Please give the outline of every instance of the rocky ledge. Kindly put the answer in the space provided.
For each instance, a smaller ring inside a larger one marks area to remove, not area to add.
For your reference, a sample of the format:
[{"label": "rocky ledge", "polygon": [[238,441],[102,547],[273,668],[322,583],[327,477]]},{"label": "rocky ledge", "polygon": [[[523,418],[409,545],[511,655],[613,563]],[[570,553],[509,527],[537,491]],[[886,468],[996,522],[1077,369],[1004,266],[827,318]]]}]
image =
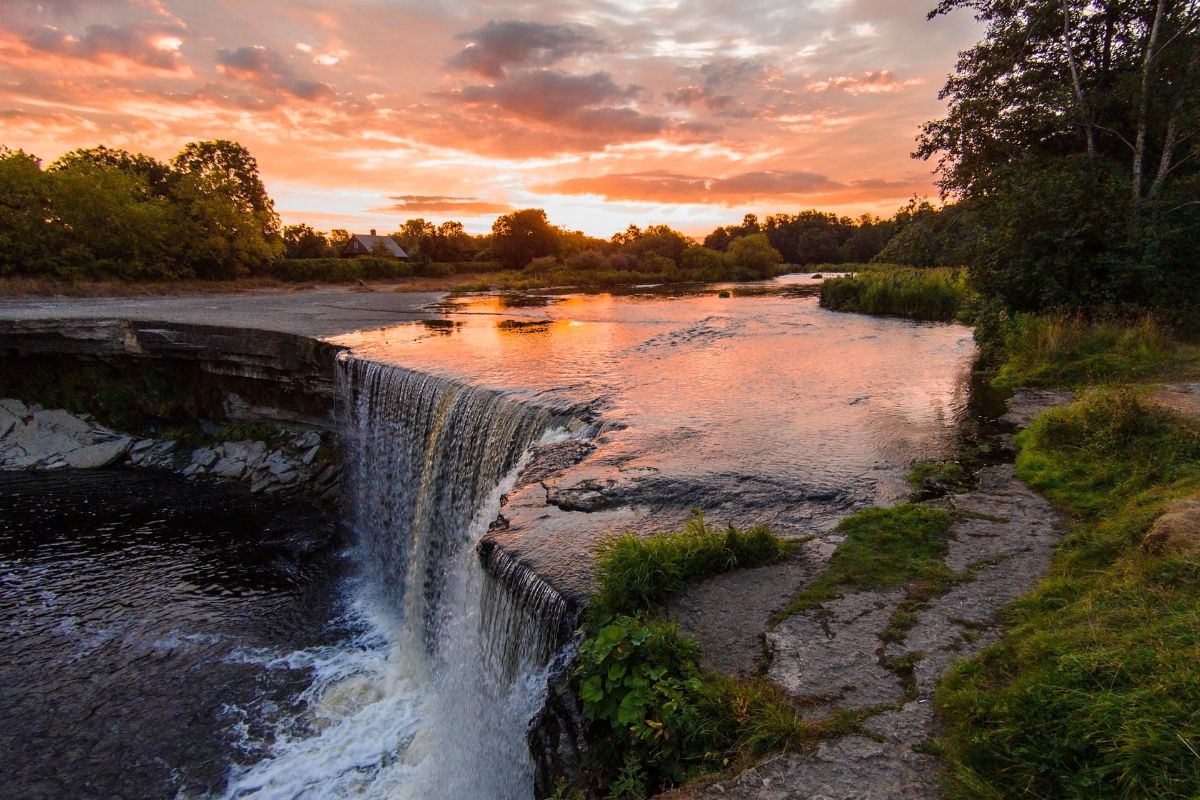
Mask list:
[{"label": "rocky ledge", "polygon": [[171,471],[190,479],[212,479],[242,482],[254,493],[290,493],[302,490],[313,500],[330,504],[337,500],[339,470],[324,432],[275,426],[269,440],[214,441],[198,446],[186,446],[175,440],[133,436],[102,426],[89,414],[77,414],[61,409],[47,409],[15,399],[0,399],[0,470],[27,470],[92,469],[122,465]]}]

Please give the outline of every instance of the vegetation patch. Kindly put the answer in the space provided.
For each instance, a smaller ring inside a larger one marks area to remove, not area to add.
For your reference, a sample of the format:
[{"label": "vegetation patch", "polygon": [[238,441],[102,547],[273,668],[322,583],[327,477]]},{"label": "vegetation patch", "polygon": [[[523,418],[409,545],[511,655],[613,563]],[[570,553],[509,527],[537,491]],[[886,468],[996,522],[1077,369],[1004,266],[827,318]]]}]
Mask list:
[{"label": "vegetation patch", "polygon": [[[688,583],[735,568],[775,563],[788,555],[791,547],[762,526],[746,531],[713,529],[698,512],[682,531],[639,539],[631,535],[610,537],[597,548],[597,590],[589,609],[574,677],[585,719],[591,727],[591,768],[585,778],[594,790],[613,798],[643,798],[707,773],[741,765],[769,753],[808,746],[821,737],[852,730],[859,718],[845,713],[820,723],[806,721],[782,691],[762,680],[744,682],[705,672],[699,666],[699,647],[656,610],[662,600]],[[558,794],[571,797],[570,787],[562,787]]]},{"label": "vegetation patch", "polygon": [[960,464],[953,462],[946,462],[926,460],[914,465],[908,474],[907,478],[910,485],[913,489],[923,491],[933,491],[941,493],[954,491],[964,486],[967,480],[966,472]]},{"label": "vegetation patch", "polygon": [[1151,379],[1195,370],[1200,361],[1196,348],[1178,344],[1169,328],[1148,315],[1129,320],[1088,320],[1078,315],[1060,313],[1043,315],[1019,314],[1009,321],[1003,334],[1003,357],[994,382],[1001,386],[1077,386],[1095,383]]},{"label": "vegetation patch", "polygon": [[821,286],[820,305],[832,310],[904,317],[919,320],[951,320],[965,317],[970,306],[978,300],[965,270],[945,268],[921,269],[876,269],[825,279]]},{"label": "vegetation patch", "polygon": [[950,512],[920,504],[909,503],[887,508],[866,509],[842,520],[837,529],[846,537],[831,557],[828,570],[794,599],[780,615],[780,619],[838,597],[846,589],[881,589],[908,585],[915,596],[927,596],[942,590],[955,580],[953,574],[943,562],[952,521]]},{"label": "vegetation patch", "polygon": [[953,670],[937,694],[946,727],[941,744],[952,769],[952,796],[960,798],[1193,798],[1200,795],[1200,762],[1195,743],[1200,741],[1200,682],[1195,679],[1200,657],[1200,563],[1194,555],[1147,552],[1141,545],[1148,529],[1173,501],[1200,493],[1200,438],[1194,425],[1144,403],[1130,390],[1093,390],[1071,405],[1044,413],[1018,440],[1017,474],[1077,519],[1060,547],[1048,579],[1009,609],[1011,628],[1003,640]]},{"label": "vegetation patch", "polygon": [[781,561],[792,551],[792,545],[776,536],[765,526],[756,526],[744,531],[730,526],[722,530],[707,524],[701,512],[696,512],[681,531],[645,537],[630,533],[608,537],[596,547],[597,590],[592,604],[614,614],[634,613],[659,605],[672,593],[707,577],[738,568],[763,566]]}]

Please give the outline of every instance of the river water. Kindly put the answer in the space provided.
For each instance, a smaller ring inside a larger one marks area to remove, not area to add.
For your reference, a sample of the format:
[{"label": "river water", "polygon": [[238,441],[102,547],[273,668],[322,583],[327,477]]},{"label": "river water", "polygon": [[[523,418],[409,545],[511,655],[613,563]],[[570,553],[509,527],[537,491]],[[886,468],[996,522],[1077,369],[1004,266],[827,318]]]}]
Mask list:
[{"label": "river water", "polygon": [[[524,570],[522,597],[538,597],[538,615],[554,613],[556,592],[586,587],[588,543],[610,530],[667,528],[697,507],[719,522],[768,522],[788,536],[826,529],[851,508],[899,498],[910,461],[950,454],[968,402],[967,373],[975,352],[968,328],[828,313],[794,291],[794,277],[720,298],[715,290],[697,294],[468,299],[444,308],[444,319],[341,337],[351,351],[339,366],[340,418],[348,468],[342,548],[321,520],[214,488],[127,472],[2,478],[0,533],[0,728],[4,750],[0,792],[14,797],[529,798],[533,776],[523,729],[541,701],[544,637],[483,572],[473,547],[501,511],[501,494],[512,489],[505,549],[546,579]],[[512,487],[531,450],[574,443],[581,457],[532,486]]]}]

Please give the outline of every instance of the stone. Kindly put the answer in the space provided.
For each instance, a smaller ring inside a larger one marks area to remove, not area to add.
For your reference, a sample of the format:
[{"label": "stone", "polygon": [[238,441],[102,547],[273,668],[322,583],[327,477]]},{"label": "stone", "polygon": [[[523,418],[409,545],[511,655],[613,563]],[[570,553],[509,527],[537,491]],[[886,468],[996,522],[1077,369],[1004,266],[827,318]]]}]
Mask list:
[{"label": "stone", "polygon": [[113,440],[89,445],[66,454],[64,459],[73,467],[79,469],[92,469],[111,465],[125,456],[132,442],[128,436]]},{"label": "stone", "polygon": [[139,453],[152,447],[157,443],[154,439],[143,439],[134,443],[131,449],[131,453]]},{"label": "stone", "polygon": [[13,444],[20,446],[28,456],[35,457],[39,460],[61,455],[80,448],[81,444],[76,439],[51,429],[43,429],[34,423],[23,423],[15,427],[11,435]]},{"label": "stone", "polygon": [[279,483],[284,484],[292,484],[298,479],[299,475],[297,471],[293,470],[290,470],[277,476]]},{"label": "stone", "polygon": [[314,431],[308,431],[296,437],[293,441],[293,446],[299,450],[305,450],[314,448],[318,448],[321,443],[321,438],[320,434]]},{"label": "stone", "polygon": [[256,494],[262,492],[275,483],[274,476],[268,472],[264,475],[256,475],[251,484],[250,491]]},{"label": "stone", "polygon": [[896,605],[904,597],[901,590],[853,593],[789,617],[765,635],[773,654],[768,678],[794,696],[835,702],[841,708],[864,709],[900,702],[904,697],[903,689],[897,676],[879,662],[880,635],[886,628]]},{"label": "stone", "polygon": [[4,408],[8,412],[19,419],[24,419],[30,415],[29,409],[24,402],[17,399],[9,398],[4,399],[0,399],[0,408]]},{"label": "stone", "polygon": [[274,451],[267,459],[265,465],[270,471],[274,475],[278,476],[294,468],[287,460],[281,451]]},{"label": "stone", "polygon": [[193,463],[203,467],[208,467],[218,460],[218,453],[212,448],[203,447],[193,451],[191,459]]},{"label": "stone", "polygon": [[246,466],[244,462],[239,459],[230,457],[224,457],[212,467],[211,473],[217,476],[228,479],[237,479],[241,477],[246,470]]},{"label": "stone", "polygon": [[254,441],[249,444],[244,459],[248,469],[254,469],[261,465],[266,455],[266,446],[264,442],[260,441]]},{"label": "stone", "polygon": [[192,477],[204,473],[204,467],[195,463],[193,463],[182,470],[181,474],[186,477]]},{"label": "stone", "polygon": [[0,407],[0,438],[6,436],[21,420],[6,409]]},{"label": "stone", "polygon": [[1200,555],[1200,495],[1174,504],[1155,520],[1150,530],[1145,534],[1141,545],[1144,552],[1151,555],[1180,555],[1191,556]]},{"label": "stone", "polygon": [[33,415],[38,427],[52,430],[76,438],[82,438],[90,431],[91,427],[87,422],[61,409],[39,411]]},{"label": "stone", "polygon": [[307,452],[305,452],[302,458],[302,463],[307,466],[311,464],[320,450],[320,444],[312,446]]}]

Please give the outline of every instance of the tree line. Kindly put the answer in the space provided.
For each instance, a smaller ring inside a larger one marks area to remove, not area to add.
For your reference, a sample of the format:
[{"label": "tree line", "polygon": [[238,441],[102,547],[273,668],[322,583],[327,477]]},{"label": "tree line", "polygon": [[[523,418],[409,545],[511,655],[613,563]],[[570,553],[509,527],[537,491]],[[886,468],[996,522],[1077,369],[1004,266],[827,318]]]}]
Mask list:
[{"label": "tree line", "polygon": [[284,252],[279,218],[258,174],[257,163],[245,148],[231,141],[190,142],[168,164],[147,156],[101,146],[71,151],[43,168],[39,159],[23,151],[0,147],[0,273],[80,278],[107,277],[134,280],[188,278],[224,279],[252,273],[276,261]]}]

